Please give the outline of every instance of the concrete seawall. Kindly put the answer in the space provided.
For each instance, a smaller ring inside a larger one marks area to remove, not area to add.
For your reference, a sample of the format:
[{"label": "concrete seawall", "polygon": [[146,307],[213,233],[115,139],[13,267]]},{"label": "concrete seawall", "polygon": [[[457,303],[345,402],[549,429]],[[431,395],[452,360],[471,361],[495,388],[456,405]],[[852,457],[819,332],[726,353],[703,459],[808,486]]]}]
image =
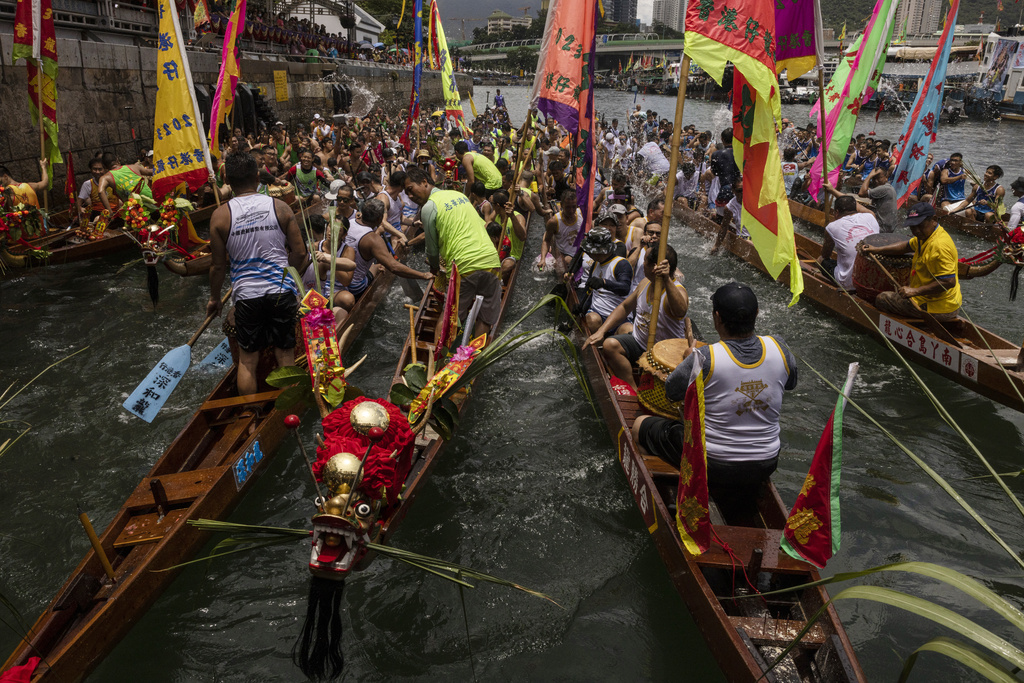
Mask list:
[{"label": "concrete seawall", "polygon": [[[114,150],[124,162],[134,160],[136,144],[152,142],[156,84],[156,49],[85,41],[59,39],[58,112],[59,142],[63,154],[73,153],[78,184],[87,177],[87,162],[98,150]],[[412,69],[342,60],[339,64],[311,64],[242,57],[240,81],[262,96],[277,118],[291,128],[311,122],[314,112],[327,117],[334,113],[333,83],[344,83],[353,96],[349,114],[364,114],[371,107],[380,106],[393,117],[408,105],[412,81]],[[38,180],[39,135],[28,109],[25,65],[11,63],[12,33],[0,35],[0,163],[8,166],[16,180]],[[188,52],[195,86],[209,91],[211,99],[220,68],[219,53]],[[443,102],[440,73],[424,71],[421,86],[421,107],[433,107]],[[54,169],[54,189],[51,193],[51,207],[66,205],[63,195],[65,169],[59,166]],[[274,72],[285,72],[287,98],[279,101]],[[457,74],[461,94],[470,94],[471,78]]]}]

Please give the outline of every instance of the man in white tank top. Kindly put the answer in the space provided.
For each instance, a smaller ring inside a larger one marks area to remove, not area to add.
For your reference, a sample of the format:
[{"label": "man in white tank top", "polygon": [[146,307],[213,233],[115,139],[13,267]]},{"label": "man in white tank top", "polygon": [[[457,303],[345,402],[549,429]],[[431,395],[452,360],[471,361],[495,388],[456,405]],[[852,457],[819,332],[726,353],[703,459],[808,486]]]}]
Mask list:
[{"label": "man in white tank top", "polygon": [[260,350],[273,347],[278,366],[294,365],[295,328],[298,288],[284,269],[290,265],[299,270],[306,264],[307,252],[293,212],[283,201],[256,193],[259,180],[257,161],[247,152],[228,154],[224,164],[227,181],[236,196],[214,211],[210,221],[211,247],[213,263],[210,272],[211,295],[207,305],[207,316],[218,316],[221,311],[221,292],[229,260],[236,336],[240,351],[237,381],[239,395],[255,394],[258,388],[257,367]]},{"label": "man in white tank top", "polygon": [[594,228],[588,233],[581,246],[584,252],[594,260],[586,285],[587,290],[591,291],[591,301],[585,317],[588,329],[597,329],[604,321],[626,297],[629,293],[632,280],[632,268],[626,259],[615,254],[616,244],[607,228],[600,226]]},{"label": "man in white tank top", "polygon": [[570,265],[576,252],[575,241],[580,227],[583,223],[583,214],[577,207],[575,190],[566,190],[560,200],[561,210],[547,221],[538,262],[542,270],[548,253],[552,253],[556,259],[561,258],[563,262],[557,272],[561,272]]},{"label": "man in white tank top", "polygon": [[[795,359],[781,339],[770,336],[756,336],[754,326],[758,310],[756,295],[747,285],[733,282],[719,288],[712,297],[714,324],[722,341],[699,349],[687,356],[667,379],[665,387],[666,397],[672,401],[683,401],[694,362],[700,362],[705,385],[705,429],[709,493],[729,519],[728,511],[753,506],[760,485],[776,470],[780,445],[779,419],[784,391],[794,389],[798,380]],[[681,456],[685,430],[681,421],[642,415],[633,422],[632,435],[641,449],[677,466]]]},{"label": "man in white tank top", "polygon": [[[626,382],[636,390],[633,368],[647,349],[648,333],[653,302],[652,280],[646,279],[607,317],[602,325],[585,341],[583,346],[604,344],[601,348],[603,357],[613,375]],[[645,269],[669,284],[664,290],[661,300],[655,341],[660,342],[666,339],[686,337],[686,323],[688,308],[688,293],[676,276],[677,254],[670,245],[666,245],[666,259],[657,264],[657,248],[652,248],[648,253]],[[628,316],[635,313],[634,324],[625,322]],[[614,336],[605,338],[611,331],[618,331]]]}]

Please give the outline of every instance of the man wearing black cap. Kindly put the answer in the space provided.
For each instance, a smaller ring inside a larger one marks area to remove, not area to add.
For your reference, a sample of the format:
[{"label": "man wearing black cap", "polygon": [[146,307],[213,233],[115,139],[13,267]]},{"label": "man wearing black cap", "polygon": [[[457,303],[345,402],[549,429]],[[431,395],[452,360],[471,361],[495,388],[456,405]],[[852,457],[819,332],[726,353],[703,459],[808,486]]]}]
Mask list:
[{"label": "man wearing black cap", "polygon": [[913,251],[912,268],[909,285],[901,287],[895,292],[884,292],[878,295],[875,304],[880,310],[908,317],[920,317],[922,310],[941,321],[955,319],[962,302],[961,292],[958,277],[958,253],[955,245],[945,230],[938,223],[933,205],[923,202],[912,206],[903,225],[910,227],[913,237],[908,241],[884,246],[872,247],[862,243],[859,249],[866,255],[900,255]]},{"label": "man wearing black cap", "polygon": [[585,254],[595,260],[585,287],[592,292],[592,298],[586,314],[586,323],[591,330],[596,330],[601,326],[605,319],[629,295],[633,274],[633,270],[628,260],[616,254],[616,242],[607,228],[599,225],[588,233],[581,246]]},{"label": "man wearing black cap", "polygon": [[[709,494],[725,512],[740,505],[746,508],[752,505],[759,487],[776,469],[780,444],[779,419],[784,391],[794,389],[797,383],[796,361],[783,340],[777,337],[756,335],[754,330],[758,309],[756,294],[746,284],[733,282],[719,288],[712,297],[714,326],[720,337],[719,343],[695,349],[670,375],[665,386],[666,397],[674,402],[683,400],[692,374],[694,362],[699,362],[704,380],[705,422]],[[683,446],[685,430],[681,421],[652,416],[640,416],[632,425],[633,438],[642,449],[678,467]]]}]

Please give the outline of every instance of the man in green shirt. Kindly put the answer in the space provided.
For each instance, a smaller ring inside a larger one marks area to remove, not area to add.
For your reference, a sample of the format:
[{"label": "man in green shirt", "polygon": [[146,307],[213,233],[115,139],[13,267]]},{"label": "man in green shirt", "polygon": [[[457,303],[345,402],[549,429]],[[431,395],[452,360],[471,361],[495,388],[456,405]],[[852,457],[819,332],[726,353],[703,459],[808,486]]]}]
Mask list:
[{"label": "man in green shirt", "polygon": [[456,264],[460,278],[459,317],[464,323],[476,295],[484,297],[473,331],[474,336],[487,333],[497,320],[500,310],[502,291],[498,275],[500,263],[497,251],[487,233],[484,221],[475,210],[468,197],[456,191],[438,189],[431,184],[425,172],[419,168],[408,168],[405,184],[406,193],[419,207],[426,245],[425,250],[430,270],[435,274]]},{"label": "man in green shirt", "polygon": [[483,183],[486,190],[485,198],[489,199],[491,194],[501,187],[502,177],[500,172],[492,161],[481,153],[469,151],[468,145],[464,140],[455,144],[454,150],[457,158],[465,171],[466,181],[464,192],[467,196],[474,182],[479,181]]}]

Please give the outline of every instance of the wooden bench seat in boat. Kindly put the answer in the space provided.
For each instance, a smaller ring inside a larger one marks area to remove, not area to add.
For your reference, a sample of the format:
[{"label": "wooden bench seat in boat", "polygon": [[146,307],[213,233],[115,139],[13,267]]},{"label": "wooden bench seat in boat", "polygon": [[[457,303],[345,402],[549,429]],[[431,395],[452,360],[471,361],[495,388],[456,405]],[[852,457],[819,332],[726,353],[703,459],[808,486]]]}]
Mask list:
[{"label": "wooden bench seat in boat", "polygon": [[720,540],[729,546],[737,559],[733,560],[723,548],[716,543],[696,559],[697,563],[703,567],[731,568],[737,566],[745,567],[749,565],[755,549],[761,549],[763,553],[759,571],[782,573],[803,574],[807,572],[808,564],[794,559],[780,550],[780,541],[783,530],[735,526],[715,526],[715,532]]}]

